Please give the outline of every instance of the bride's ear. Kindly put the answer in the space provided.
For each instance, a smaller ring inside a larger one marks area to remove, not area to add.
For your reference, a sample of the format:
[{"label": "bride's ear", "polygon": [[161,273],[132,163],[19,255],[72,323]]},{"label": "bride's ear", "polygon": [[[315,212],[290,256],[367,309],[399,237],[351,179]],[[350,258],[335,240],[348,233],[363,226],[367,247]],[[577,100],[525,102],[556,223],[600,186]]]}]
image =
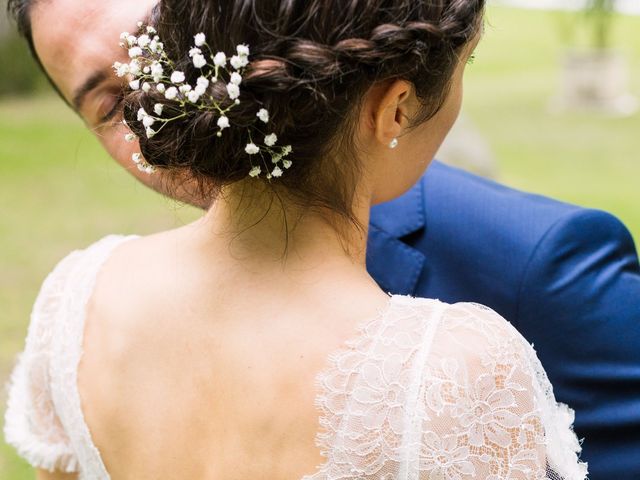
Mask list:
[{"label": "bride's ear", "polygon": [[413,90],[411,83],[403,80],[394,80],[377,86],[377,90],[371,99],[371,102],[369,110],[371,125],[374,131],[374,136],[377,142],[384,146],[388,146],[394,139],[400,136],[409,125],[411,112],[411,98]]}]

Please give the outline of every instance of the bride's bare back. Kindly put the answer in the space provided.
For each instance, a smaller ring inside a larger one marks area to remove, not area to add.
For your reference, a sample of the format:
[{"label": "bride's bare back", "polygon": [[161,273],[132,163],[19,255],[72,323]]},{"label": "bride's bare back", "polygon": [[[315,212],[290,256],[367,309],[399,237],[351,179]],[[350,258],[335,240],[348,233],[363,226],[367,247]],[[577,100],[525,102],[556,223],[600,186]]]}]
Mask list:
[{"label": "bride's bare back", "polygon": [[192,227],[126,243],[117,249],[100,274],[88,312],[84,343],[85,353],[79,370],[79,384],[86,420],[111,476],[118,479],[162,478],[241,479],[251,478],[296,479],[313,472],[323,462],[315,442],[319,412],[313,404],[317,391],[314,382],[315,376],[326,364],[328,354],[354,335],[357,323],[375,316],[389,298],[372,285],[336,283],[335,291],[316,291],[311,284],[306,289],[284,271],[269,278],[233,267],[226,248],[206,262],[194,252]]},{"label": "bride's bare back", "polygon": [[201,221],[177,230],[135,240],[112,236],[66,258],[46,281],[36,304],[25,352],[15,371],[6,422],[7,437],[35,467],[54,472],[77,472],[81,480],[197,479],[202,480],[262,478],[271,480],[406,479],[582,479],[585,471],[574,453],[580,448],[572,432],[570,410],[558,404],[532,348],[502,317],[480,306],[386,295],[365,270],[370,206],[401,196],[423,174],[460,112],[464,68],[480,37],[484,0],[425,2],[413,0],[244,0],[240,2],[160,0],[152,28],[141,24],[138,36],[123,35],[131,62],[115,68],[132,89],[125,95],[123,115],[135,145],[142,150],[131,158],[143,172],[161,171],[200,186],[211,207]]},{"label": "bride's bare back", "polygon": [[[354,290],[316,301],[301,290],[276,302],[265,299],[263,311],[237,299],[230,309],[223,301],[219,313],[177,288],[176,296],[184,307],[176,308],[167,294],[153,306],[134,298],[176,285],[176,277],[189,284],[190,275],[182,276],[178,254],[172,262],[157,262],[159,270],[141,273],[135,258],[150,262],[155,254],[189,244],[171,233],[146,239],[110,237],[66,258],[50,275],[38,297],[25,351],[13,375],[5,427],[7,439],[38,468],[79,473],[79,479],[188,478],[290,478],[306,480],[440,478],[453,478],[575,479],[584,478],[586,467],[577,461],[578,442],[571,430],[572,412],[558,403],[531,346],[503,318],[488,309],[470,304],[449,305],[435,300],[393,296],[370,296],[365,307],[365,284],[353,282]],[[349,296],[359,318],[343,315],[352,308],[331,309]],[[148,282],[142,292],[138,282]],[[211,277],[195,275],[199,281]]]}]

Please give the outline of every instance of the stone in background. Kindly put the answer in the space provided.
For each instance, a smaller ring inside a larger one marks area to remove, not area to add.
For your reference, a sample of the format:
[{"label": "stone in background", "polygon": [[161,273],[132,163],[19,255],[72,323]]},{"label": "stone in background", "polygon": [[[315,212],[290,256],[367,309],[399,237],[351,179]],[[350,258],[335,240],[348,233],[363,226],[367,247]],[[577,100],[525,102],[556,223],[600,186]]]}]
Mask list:
[{"label": "stone in background", "polygon": [[490,146],[470,119],[462,113],[436,156],[438,160],[488,178],[496,178],[498,172],[497,163],[495,156]]}]

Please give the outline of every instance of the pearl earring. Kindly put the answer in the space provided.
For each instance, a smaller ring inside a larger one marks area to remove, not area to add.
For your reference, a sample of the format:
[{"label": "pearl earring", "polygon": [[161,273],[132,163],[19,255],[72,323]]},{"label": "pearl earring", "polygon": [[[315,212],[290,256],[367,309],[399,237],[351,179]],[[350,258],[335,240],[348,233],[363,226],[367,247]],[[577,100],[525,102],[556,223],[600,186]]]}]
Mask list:
[{"label": "pearl earring", "polygon": [[399,142],[397,138],[395,138],[390,142],[389,147],[389,148],[394,149],[398,146]]}]

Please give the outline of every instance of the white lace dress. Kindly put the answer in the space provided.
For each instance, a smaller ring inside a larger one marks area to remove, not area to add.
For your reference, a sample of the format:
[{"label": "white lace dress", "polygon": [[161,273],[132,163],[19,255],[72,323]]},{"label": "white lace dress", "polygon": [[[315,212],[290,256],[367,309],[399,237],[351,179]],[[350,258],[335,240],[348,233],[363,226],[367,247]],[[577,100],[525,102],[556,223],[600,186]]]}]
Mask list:
[{"label": "white lace dress", "polygon": [[[436,300],[391,296],[385,311],[361,326],[356,336],[328,358],[326,369],[317,375],[320,423],[317,441],[326,462],[304,480],[373,479],[390,480],[537,479],[585,479],[587,466],[577,458],[581,447],[572,429],[573,413],[567,406],[556,403],[550,383],[531,346],[509,323],[488,308],[472,304],[449,305]],[[46,279],[34,307],[25,346],[11,377],[5,424],[5,438],[35,467],[66,472],[78,472],[81,480],[106,480],[110,478],[83,418],[77,384],[77,368],[81,357],[85,310],[101,265],[115,247],[133,237],[109,236],[83,251],[74,252],[62,261]]]}]

